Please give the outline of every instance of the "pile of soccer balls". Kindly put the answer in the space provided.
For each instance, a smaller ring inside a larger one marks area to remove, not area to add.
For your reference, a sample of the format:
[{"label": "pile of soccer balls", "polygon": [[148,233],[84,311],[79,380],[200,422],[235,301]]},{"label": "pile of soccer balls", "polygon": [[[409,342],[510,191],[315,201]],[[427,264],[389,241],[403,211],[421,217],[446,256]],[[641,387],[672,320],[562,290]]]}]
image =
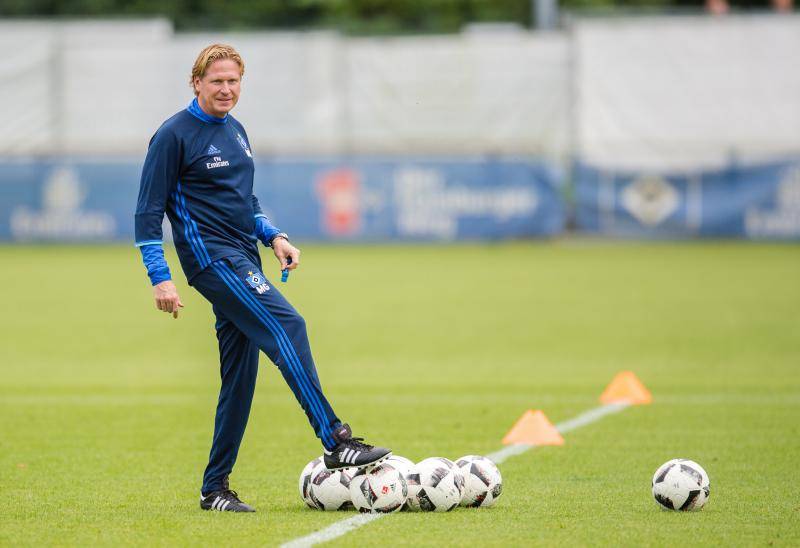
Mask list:
[{"label": "pile of soccer balls", "polygon": [[322,458],[315,459],[307,464],[299,478],[300,496],[309,507],[328,511],[354,509],[364,513],[389,513],[401,510],[447,512],[460,505],[466,507],[487,507],[493,505],[502,492],[502,477],[496,465],[485,457],[473,455],[463,457],[454,462],[442,457],[432,457],[415,464],[407,458],[393,455],[375,466],[357,470],[353,468],[331,471],[325,468]]}]

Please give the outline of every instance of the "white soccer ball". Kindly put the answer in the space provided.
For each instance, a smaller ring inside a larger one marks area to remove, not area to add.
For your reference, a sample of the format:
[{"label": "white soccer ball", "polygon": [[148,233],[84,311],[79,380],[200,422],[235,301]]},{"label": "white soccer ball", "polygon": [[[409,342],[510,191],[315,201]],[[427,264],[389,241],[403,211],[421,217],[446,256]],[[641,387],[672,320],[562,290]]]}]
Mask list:
[{"label": "white soccer ball", "polygon": [[700,465],[693,461],[685,459],[673,459],[659,467],[653,476],[652,485],[652,493],[657,503],[666,509],[686,511],[699,510],[706,504],[710,494],[710,481],[706,472]]},{"label": "white soccer ball", "polygon": [[350,484],[350,495],[353,504],[358,511],[364,513],[392,513],[400,510],[406,502],[408,495],[407,484],[401,473],[393,465],[384,462],[367,470],[360,470],[353,478]]},{"label": "white soccer ball", "polygon": [[502,477],[498,468],[491,460],[485,457],[476,455],[470,455],[459,458],[456,462],[464,477],[464,491],[460,505],[466,507],[488,507],[493,505],[502,492]]},{"label": "white soccer ball", "polygon": [[352,478],[356,470],[351,468],[333,471],[327,470],[324,465],[320,468],[315,469],[311,477],[310,484],[310,490],[311,496],[320,509],[328,511],[345,510],[353,508],[350,496],[350,491],[349,487]]},{"label": "white soccer ball", "polygon": [[323,457],[318,457],[307,464],[302,471],[299,478],[299,487],[300,495],[304,502],[312,509],[321,509],[317,502],[312,496],[310,489],[312,475],[320,467],[324,468]]},{"label": "white soccer ball", "polygon": [[382,460],[382,464],[387,463],[391,464],[394,468],[403,473],[405,473],[415,468],[415,463],[409,459],[405,457],[393,454],[383,461]]},{"label": "white soccer ball", "polygon": [[419,473],[419,489],[415,497],[409,499],[409,507],[413,510],[444,512],[449,511],[459,505],[464,489],[464,478],[460,469],[451,460],[441,457],[432,457],[417,463],[417,469]]},{"label": "white soccer ball", "polygon": [[406,482],[408,489],[408,495],[407,500],[402,509],[408,509],[409,505],[408,501],[417,495],[420,487],[419,476],[415,463],[409,459],[398,455],[393,455],[382,462],[385,464],[389,464],[395,468],[403,477]]}]

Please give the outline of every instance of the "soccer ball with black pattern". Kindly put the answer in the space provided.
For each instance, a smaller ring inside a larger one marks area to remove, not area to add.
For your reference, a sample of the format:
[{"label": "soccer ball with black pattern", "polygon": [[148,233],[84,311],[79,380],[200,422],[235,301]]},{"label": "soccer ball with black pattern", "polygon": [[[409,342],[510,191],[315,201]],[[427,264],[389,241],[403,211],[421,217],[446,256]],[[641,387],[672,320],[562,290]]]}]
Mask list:
[{"label": "soccer ball with black pattern", "polygon": [[431,457],[418,463],[417,468],[419,475],[419,489],[416,496],[409,498],[409,507],[413,510],[444,512],[450,511],[459,505],[464,491],[464,478],[460,469],[451,460],[441,457]]},{"label": "soccer ball with black pattern", "polygon": [[310,496],[318,508],[327,511],[346,510],[354,508],[351,502],[349,486],[352,478],[356,471],[352,468],[332,471],[327,469],[324,465],[313,470],[309,488]]},{"label": "soccer ball with black pattern", "polygon": [[409,500],[416,496],[420,488],[420,478],[415,463],[409,459],[398,455],[393,455],[382,462],[392,466],[399,471],[405,480],[408,488],[408,496],[405,504],[403,505],[402,510],[409,510]]},{"label": "soccer ball with black pattern", "polygon": [[488,507],[493,505],[502,492],[502,477],[495,463],[486,457],[475,455],[467,455],[457,460],[456,464],[460,469],[464,477],[464,491],[460,505],[466,507]]},{"label": "soccer ball with black pattern", "polygon": [[699,510],[707,503],[710,493],[710,481],[706,472],[700,465],[693,461],[685,459],[673,459],[659,467],[653,476],[652,485],[652,492],[656,502],[664,508],[672,510],[685,511]]},{"label": "soccer ball with black pattern", "polygon": [[359,512],[366,513],[392,513],[400,510],[406,502],[408,495],[408,490],[406,482],[402,474],[393,466],[385,461],[378,465],[370,468],[357,470],[350,484],[350,494],[352,503]]},{"label": "soccer ball with black pattern", "polygon": [[308,507],[315,509],[321,509],[318,502],[313,496],[310,489],[312,475],[320,468],[324,468],[323,457],[318,457],[307,464],[302,471],[299,478],[299,489],[301,497]]}]

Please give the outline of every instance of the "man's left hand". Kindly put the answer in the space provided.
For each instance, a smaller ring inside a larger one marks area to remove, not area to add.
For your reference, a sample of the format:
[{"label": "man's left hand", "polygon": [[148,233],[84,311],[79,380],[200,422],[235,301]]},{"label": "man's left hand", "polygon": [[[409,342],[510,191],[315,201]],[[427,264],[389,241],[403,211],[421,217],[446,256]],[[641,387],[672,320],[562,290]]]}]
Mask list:
[{"label": "man's left hand", "polygon": [[289,241],[282,237],[276,237],[272,243],[273,250],[276,257],[280,262],[280,269],[283,270],[287,269],[292,270],[296,269],[298,267],[300,260],[300,250],[293,246]]}]

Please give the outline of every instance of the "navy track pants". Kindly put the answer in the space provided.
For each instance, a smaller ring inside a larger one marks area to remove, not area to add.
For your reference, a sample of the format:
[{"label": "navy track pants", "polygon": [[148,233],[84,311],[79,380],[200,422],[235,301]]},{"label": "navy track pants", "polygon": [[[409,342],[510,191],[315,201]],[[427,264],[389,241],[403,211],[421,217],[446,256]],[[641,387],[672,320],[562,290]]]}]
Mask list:
[{"label": "navy track pants", "polygon": [[308,341],[305,322],[301,316],[263,275],[260,267],[244,256],[234,254],[226,259],[215,261],[192,280],[192,285],[213,305],[220,356],[221,388],[217,407],[213,441],[208,464],[204,475],[202,492],[207,493],[222,488],[224,479],[232,471],[248,419],[255,387],[258,364],[258,350],[263,351],[278,368],[305,412],[314,430],[326,448],[334,448],[332,432],[340,423],[322,391]]}]

